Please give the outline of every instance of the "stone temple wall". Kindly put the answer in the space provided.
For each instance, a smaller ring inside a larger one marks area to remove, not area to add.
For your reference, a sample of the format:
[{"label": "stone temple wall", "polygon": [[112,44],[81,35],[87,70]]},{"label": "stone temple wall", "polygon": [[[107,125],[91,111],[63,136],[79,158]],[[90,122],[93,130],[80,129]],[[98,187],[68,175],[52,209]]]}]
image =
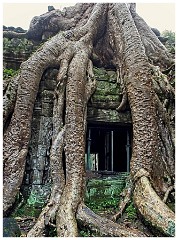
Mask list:
[{"label": "stone temple wall", "polygon": [[31,138],[29,146],[29,149],[26,161],[26,169],[23,184],[23,193],[24,197],[28,199],[29,204],[37,206],[43,204],[47,199],[50,193],[51,182],[50,175],[50,149],[52,140],[53,126],[53,93],[56,83],[56,76],[59,70],[55,69],[48,69],[43,75],[40,83],[39,90],[35,103],[33,115],[32,126]]}]

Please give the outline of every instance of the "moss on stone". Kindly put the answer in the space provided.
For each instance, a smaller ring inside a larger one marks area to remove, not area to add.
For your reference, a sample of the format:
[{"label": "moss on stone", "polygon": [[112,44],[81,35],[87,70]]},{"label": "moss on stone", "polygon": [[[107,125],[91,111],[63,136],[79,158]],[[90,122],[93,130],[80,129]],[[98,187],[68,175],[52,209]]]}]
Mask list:
[{"label": "moss on stone", "polygon": [[104,95],[118,95],[120,92],[120,90],[117,84],[115,83],[108,82],[104,81],[97,81],[97,87],[95,93],[95,94]]},{"label": "moss on stone", "polygon": [[171,236],[175,236],[175,222],[171,221],[170,220],[168,224],[167,233]]},{"label": "moss on stone", "polygon": [[120,174],[120,175],[113,177],[108,177],[101,179],[90,179],[87,185],[87,188],[85,202],[87,206],[91,208],[94,212],[99,212],[104,210],[115,209],[118,207],[118,204],[121,192],[125,186],[125,183],[127,174]]},{"label": "moss on stone", "polygon": [[27,203],[24,204],[19,208],[15,210],[12,214],[12,217],[16,218],[17,217],[33,217],[37,218],[41,212],[42,208],[40,208],[34,207],[30,205]]},{"label": "moss on stone", "polygon": [[115,71],[113,70],[107,70],[103,68],[98,68],[94,67],[93,70],[95,77],[97,81],[106,81],[116,83],[117,79],[117,75]]}]

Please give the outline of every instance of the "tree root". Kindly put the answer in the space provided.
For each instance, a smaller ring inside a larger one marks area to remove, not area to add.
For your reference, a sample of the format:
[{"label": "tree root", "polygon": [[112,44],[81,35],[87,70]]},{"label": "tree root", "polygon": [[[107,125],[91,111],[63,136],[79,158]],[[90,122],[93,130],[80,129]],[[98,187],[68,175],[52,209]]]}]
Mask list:
[{"label": "tree root", "polygon": [[[33,111],[34,104],[38,90],[41,77],[44,71],[47,67],[54,66],[59,66],[59,61],[57,57],[63,52],[66,45],[66,42],[63,36],[59,34],[55,36],[46,43],[25,62],[21,64],[21,69],[20,74],[16,77],[19,78],[16,103],[13,114],[7,130],[4,135],[4,146],[3,150],[4,158],[4,214],[6,214],[7,210],[11,207],[15,200],[15,197],[18,192],[23,179],[23,176],[25,168],[25,160],[28,150],[28,145],[30,137],[31,129],[31,122]],[[63,41],[65,42],[63,45]]]},{"label": "tree root", "polygon": [[133,190],[133,185],[131,180],[130,177],[126,184],[126,186],[120,195],[122,199],[121,200],[118,209],[119,207],[119,211],[115,214],[112,216],[112,220],[115,221],[123,214],[123,212],[125,209],[131,198],[131,197]]},{"label": "tree root", "polygon": [[146,235],[138,230],[131,228],[127,228],[124,226],[118,224],[106,218],[100,217],[100,216],[96,214],[83,203],[81,203],[78,207],[76,217],[79,225],[81,225],[90,229],[91,231],[100,236],[111,237],[146,237]]},{"label": "tree root", "polygon": [[122,75],[122,69],[119,65],[117,72],[117,84],[120,84],[120,86],[122,90],[122,94],[123,94],[121,103],[120,104],[116,109],[116,111],[120,112],[125,110],[126,108],[127,103],[128,101],[128,97],[125,85],[123,76]]},{"label": "tree root", "polygon": [[142,172],[140,168],[138,179],[137,177],[137,179],[135,183],[135,188],[133,194],[133,196],[134,202],[137,208],[140,213],[148,223],[149,223],[155,228],[167,236],[174,236],[175,234],[175,216],[174,212],[170,210],[170,209],[159,197],[151,186],[148,176],[146,176],[146,172],[144,169]]},{"label": "tree root", "polygon": [[171,55],[166,48],[157,37],[150,28],[147,24],[135,11],[135,7],[131,5],[130,10],[130,11],[140,36],[146,52],[146,54],[156,65],[160,65],[160,67],[164,69],[173,64],[172,56]]},{"label": "tree root", "polygon": [[51,175],[53,183],[50,197],[49,202],[43,210],[38,218],[37,222],[29,232],[27,235],[29,237],[39,237],[44,235],[44,231],[46,226],[52,224],[55,219],[57,210],[59,206],[60,200],[63,190],[65,184],[65,180],[62,159],[62,155],[64,147],[64,143],[65,127],[63,121],[64,96],[66,84],[66,76],[68,65],[66,61],[63,61],[60,66],[60,69],[57,78],[57,85],[55,91],[56,92],[54,101],[53,116],[53,141],[51,149],[50,157]]},{"label": "tree root", "polygon": [[167,190],[162,201],[165,203],[166,203],[170,193],[174,190],[175,187],[174,186],[170,186]]},{"label": "tree root", "polygon": [[86,92],[86,96],[87,100],[86,98],[87,102],[88,102],[89,99],[93,93],[96,88],[96,80],[95,76],[93,72],[93,64],[91,60],[89,59],[88,63],[87,72],[87,77]]},{"label": "tree root", "polygon": [[116,109],[116,111],[121,112],[119,111],[124,111],[126,109],[127,101],[127,93],[125,90],[123,93],[122,100],[120,104]]},{"label": "tree root", "polygon": [[[58,77],[58,83],[54,103],[54,131],[51,155],[51,164],[53,183],[50,202],[43,210],[34,228],[29,232],[28,236],[42,236],[45,225],[51,224],[56,216],[56,224],[58,236],[78,236],[76,216],[79,223],[90,228],[94,232],[102,236],[137,237],[147,236],[138,230],[127,228],[95,214],[81,202],[84,194],[85,168],[85,142],[87,102],[95,87],[90,59],[93,49],[99,39],[108,34],[107,27],[109,28],[110,39],[114,49],[113,53],[116,62],[124,62],[125,72],[123,97],[121,103],[117,110],[123,110],[127,102],[127,93],[131,109],[133,124],[133,148],[131,166],[132,175],[135,176],[134,202],[141,215],[151,224],[165,235],[174,236],[175,227],[174,214],[158,196],[150,184],[149,177],[152,173],[153,187],[158,183],[153,177],[152,171],[160,178],[161,151],[159,152],[160,141],[158,129],[159,125],[156,113],[155,96],[148,58],[165,68],[172,62],[167,51],[154,36],[143,22],[134,12],[134,5],[129,12],[127,4],[121,3],[117,4],[111,4],[110,15],[110,23],[106,22],[108,15],[108,5],[101,4],[93,5],[91,15],[75,28],[58,34],[48,41],[21,66],[17,96],[14,112],[7,130],[4,135],[4,211],[11,207],[22,182],[30,134],[30,128],[34,104],[42,74],[48,67],[53,66],[61,67]],[[115,218],[122,214],[132,191],[128,188],[123,201],[120,206],[120,210]],[[65,154],[66,180],[64,177],[62,159],[63,149]],[[66,125],[65,139],[61,140],[64,133],[63,125]],[[171,96],[171,87],[165,90]],[[66,61],[66,53],[70,58],[70,62]],[[165,195],[163,200],[168,198],[169,190]],[[39,31],[38,39],[41,40],[42,35]],[[167,81],[162,88],[168,87]],[[159,124],[161,130],[163,125]],[[163,138],[167,137],[166,133]]]}]

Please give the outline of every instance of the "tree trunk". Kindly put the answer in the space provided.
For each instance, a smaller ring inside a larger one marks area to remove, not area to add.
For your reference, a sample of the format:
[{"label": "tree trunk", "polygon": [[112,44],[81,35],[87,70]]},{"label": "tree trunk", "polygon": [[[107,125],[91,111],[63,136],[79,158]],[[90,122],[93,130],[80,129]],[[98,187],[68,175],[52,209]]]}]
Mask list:
[{"label": "tree trunk", "polygon": [[[165,76],[160,71],[167,68],[173,63],[173,59],[148,26],[136,13],[134,4],[118,3],[115,4],[79,4],[66,10],[66,17],[57,17],[56,12],[45,14],[46,28],[42,24],[44,16],[32,21],[26,36],[32,38],[39,29],[38,41],[51,29],[51,38],[25,62],[21,65],[20,74],[9,83],[4,99],[4,208],[4,214],[7,215],[14,202],[22,182],[25,166],[25,159],[27,154],[31,131],[31,123],[34,104],[42,74],[49,67],[54,66],[59,68],[54,97],[53,122],[53,138],[50,156],[51,172],[53,183],[49,202],[40,215],[37,222],[28,234],[29,237],[43,236],[44,227],[56,219],[57,233],[59,237],[78,237],[78,224],[86,226],[103,236],[146,236],[142,232],[124,227],[107,219],[102,218],[96,215],[82,203],[84,198],[85,190],[85,153],[87,106],[88,101],[96,88],[96,84],[93,72],[93,62],[97,61],[102,66],[113,66],[118,72],[118,83],[123,85],[123,99],[116,111],[123,111],[128,101],[131,110],[133,129],[133,147],[131,163],[131,174],[133,185],[133,199],[138,211],[147,222],[167,236],[174,236],[174,214],[162,200],[170,187],[164,177],[170,178],[174,183],[174,138],[170,124],[170,118],[159,97],[159,91],[166,92],[168,101],[173,101],[174,94]],[[9,86],[13,87],[12,96],[8,98]],[[58,25],[54,28],[54,20]],[[159,85],[160,80],[164,83]],[[35,25],[35,21],[40,23]]]}]

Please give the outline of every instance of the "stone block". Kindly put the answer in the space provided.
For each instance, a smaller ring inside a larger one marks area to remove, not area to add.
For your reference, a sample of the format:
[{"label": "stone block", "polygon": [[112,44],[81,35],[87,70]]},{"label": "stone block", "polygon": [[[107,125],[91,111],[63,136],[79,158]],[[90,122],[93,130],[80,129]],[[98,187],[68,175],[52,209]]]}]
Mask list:
[{"label": "stone block", "polygon": [[53,103],[53,98],[54,94],[53,96],[53,91],[43,90],[42,95],[41,93],[42,98],[42,102],[46,102]]},{"label": "stone block", "polygon": [[48,103],[44,102],[43,104],[42,102],[42,110],[41,115],[47,117],[52,117],[53,115],[53,104],[52,103]]},{"label": "stone block", "polygon": [[51,183],[48,183],[44,185],[32,185],[32,189],[29,197],[27,201],[29,205],[31,205],[37,207],[43,207],[44,205],[48,200],[51,190]]},{"label": "stone block", "polygon": [[56,86],[56,81],[55,80],[47,79],[46,79],[44,83],[43,89],[50,90],[54,90]]},{"label": "stone block", "polygon": [[21,236],[21,232],[16,220],[12,218],[3,218],[3,237],[19,237]]},{"label": "stone block", "polygon": [[33,185],[41,185],[42,183],[43,175],[43,171],[39,171],[38,169],[34,169],[33,176]]},{"label": "stone block", "polygon": [[89,179],[86,190],[86,196],[90,201],[94,200],[94,201],[99,199],[103,200],[102,199],[118,198],[119,196],[119,195],[125,186],[128,173],[118,173],[120,174],[107,177],[103,177],[99,179]]},{"label": "stone block", "polygon": [[122,112],[119,113],[115,110],[108,109],[104,109],[90,108],[89,106],[87,113],[87,121],[96,121],[112,123],[130,124],[132,123],[131,116],[130,110],[122,113]]}]

